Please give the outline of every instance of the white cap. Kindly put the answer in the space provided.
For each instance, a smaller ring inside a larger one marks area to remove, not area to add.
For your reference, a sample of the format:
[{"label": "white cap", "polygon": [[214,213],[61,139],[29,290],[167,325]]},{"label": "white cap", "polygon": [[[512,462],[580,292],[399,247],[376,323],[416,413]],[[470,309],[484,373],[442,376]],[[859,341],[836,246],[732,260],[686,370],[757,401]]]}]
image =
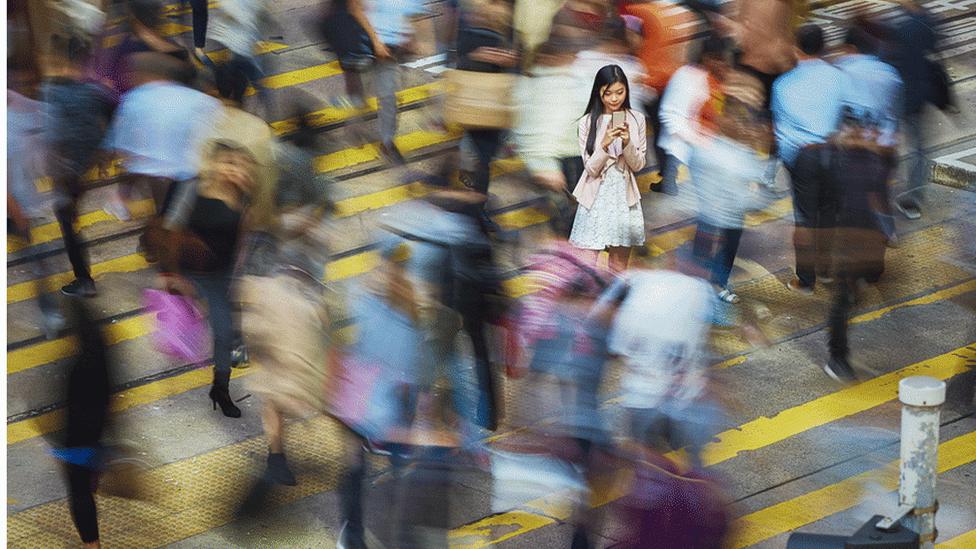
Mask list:
[{"label": "white cap", "polygon": [[946,386],[945,382],[939,380],[928,376],[913,376],[901,380],[899,384],[899,400],[906,405],[917,406],[939,406],[945,402]]}]

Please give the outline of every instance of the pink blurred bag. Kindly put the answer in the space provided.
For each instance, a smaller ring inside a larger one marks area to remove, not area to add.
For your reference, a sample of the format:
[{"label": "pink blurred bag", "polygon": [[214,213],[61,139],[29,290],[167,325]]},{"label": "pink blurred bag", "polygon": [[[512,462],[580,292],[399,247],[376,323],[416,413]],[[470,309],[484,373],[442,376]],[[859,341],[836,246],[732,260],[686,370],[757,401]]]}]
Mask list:
[{"label": "pink blurred bag", "polygon": [[206,320],[192,299],[184,296],[153,289],[148,289],[143,292],[143,299],[147,312],[155,316],[156,326],[153,332],[153,341],[156,348],[166,355],[191,363],[201,362],[209,357],[209,341]]}]

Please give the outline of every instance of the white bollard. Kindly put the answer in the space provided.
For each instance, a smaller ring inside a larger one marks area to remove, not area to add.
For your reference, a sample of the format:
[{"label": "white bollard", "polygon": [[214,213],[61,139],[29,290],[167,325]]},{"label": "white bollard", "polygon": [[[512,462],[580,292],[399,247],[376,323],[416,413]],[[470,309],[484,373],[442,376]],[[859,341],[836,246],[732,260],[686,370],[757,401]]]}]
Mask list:
[{"label": "white bollard", "polygon": [[937,465],[937,450],[939,442],[940,415],[941,407],[945,400],[946,386],[944,382],[928,376],[915,376],[900,380],[899,386],[899,399],[903,404],[901,424],[901,449],[899,496],[899,507],[914,509],[903,521],[906,526],[919,534],[922,549],[932,549],[937,533],[935,528]]}]

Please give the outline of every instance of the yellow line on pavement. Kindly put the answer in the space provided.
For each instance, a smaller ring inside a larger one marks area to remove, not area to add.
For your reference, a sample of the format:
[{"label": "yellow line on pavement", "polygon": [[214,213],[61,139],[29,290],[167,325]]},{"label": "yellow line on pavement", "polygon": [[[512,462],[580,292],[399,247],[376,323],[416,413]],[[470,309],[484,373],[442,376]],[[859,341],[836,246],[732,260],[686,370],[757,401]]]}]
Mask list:
[{"label": "yellow line on pavement", "polygon": [[[899,478],[899,461],[895,460],[880,468],[867,471],[834,484],[776,504],[736,519],[733,526],[733,541],[726,546],[730,549],[742,549],[807,525],[829,516],[849,509],[860,503],[864,485],[876,482],[889,491],[897,489]],[[943,473],[976,460],[976,431],[955,438],[938,445],[938,473]],[[963,544],[958,547],[973,547]]]},{"label": "yellow line on pavement", "polygon": [[948,299],[976,290],[976,280],[969,281],[913,299],[909,301],[888,306],[853,317],[850,322],[854,324],[875,320],[894,310],[906,307],[929,304]]},{"label": "yellow line on pavement", "polygon": [[[143,385],[113,395],[110,408],[113,413],[118,413],[134,407],[153,402],[211,384],[213,379],[212,369],[208,366]],[[12,445],[33,438],[57,431],[63,427],[64,416],[63,408],[36,417],[8,424],[7,431],[7,444]],[[239,378],[250,374],[255,369],[232,369],[231,378]]]},{"label": "yellow line on pavement", "polygon": [[[313,127],[320,127],[342,122],[352,117],[376,112],[378,108],[378,102],[376,97],[371,97],[366,100],[366,106],[362,109],[344,109],[332,107],[328,107],[309,113]],[[398,109],[425,101],[439,95],[442,89],[439,81],[398,91],[396,95]],[[277,135],[285,134],[297,130],[297,119],[284,119],[270,124]]]},{"label": "yellow line on pavement", "polygon": [[936,545],[936,549],[971,549],[976,548],[976,529],[974,529]]},{"label": "yellow line on pavement", "polygon": [[[29,244],[23,240],[8,236],[8,254],[17,252],[28,247],[56,240],[62,237],[60,226],[57,222],[53,222],[31,228],[31,240]],[[80,215],[74,227],[79,231],[103,222],[118,221],[115,216],[102,210],[99,210]],[[147,217],[154,212],[154,203],[150,198],[136,201],[129,202],[128,206],[133,218]]]},{"label": "yellow line on pavement", "polygon": [[[138,254],[124,256],[91,265],[91,272],[93,279],[109,273],[119,273],[132,272],[146,269],[149,265],[143,256]],[[36,297],[38,293],[38,281],[32,280],[12,285],[7,287],[7,299],[8,305]],[[71,272],[64,272],[47,277],[43,281],[45,288],[57,288],[71,282],[75,275]]]},{"label": "yellow line on pavement", "polygon": [[279,74],[267,76],[261,80],[261,85],[266,88],[273,89],[279,89],[298,85],[310,82],[319,79],[333,76],[343,73],[337,60],[327,63],[316,65]]},{"label": "yellow line on pavement", "polygon": [[[54,362],[74,355],[77,351],[76,340],[72,337],[64,337],[55,340],[43,342],[12,351],[7,353],[7,374],[9,375]],[[107,345],[114,345],[141,337],[152,332],[152,318],[147,314],[142,314],[107,325],[103,332]]]},{"label": "yellow line on pavement", "polygon": [[799,406],[786,410],[772,417],[761,417],[717,436],[716,441],[708,444],[704,449],[702,458],[706,466],[717,464],[736,457],[741,453],[771,445],[803,432],[826,424],[832,421],[857,414],[881,405],[897,397],[898,383],[907,376],[925,375],[944,380],[973,369],[968,363],[976,358],[976,343],[912,365],[841,390]]},{"label": "yellow line on pavement", "polygon": [[[970,370],[966,363],[976,358],[976,343],[903,368],[870,381],[826,395],[783,411],[771,418],[760,418],[719,434],[716,442],[706,447],[702,460],[709,466],[732,458],[745,451],[756,450],[784,440],[813,428],[871,409],[896,398],[898,380],[913,375],[929,375],[943,380]],[[489,547],[503,539],[509,539],[552,523],[536,519],[540,513],[546,517],[560,518],[566,513],[565,503],[555,496],[532,501],[513,511],[490,516],[452,531],[452,546],[467,549]],[[626,477],[602,490],[595,490],[591,498],[591,505],[600,506],[622,497],[629,483]],[[526,511],[534,511],[535,516],[528,520]],[[670,452],[667,457],[678,458],[678,452]],[[496,534],[503,537],[495,539]]]},{"label": "yellow line on pavement", "polygon": [[[381,160],[380,143],[369,143],[358,147],[353,147],[332,153],[321,155],[315,158],[314,163],[317,172],[327,172],[350,168],[366,163]],[[395,144],[404,155],[412,153],[431,146],[445,143],[459,139],[462,135],[458,132],[445,132],[421,130],[401,135],[395,138]]]}]

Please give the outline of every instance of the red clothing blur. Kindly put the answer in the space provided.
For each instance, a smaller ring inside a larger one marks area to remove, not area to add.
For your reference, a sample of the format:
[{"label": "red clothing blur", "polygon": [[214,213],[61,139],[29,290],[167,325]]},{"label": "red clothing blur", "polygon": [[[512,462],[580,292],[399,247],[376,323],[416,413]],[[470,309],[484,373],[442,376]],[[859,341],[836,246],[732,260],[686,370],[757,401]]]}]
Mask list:
[{"label": "red clothing blur", "polygon": [[625,5],[619,12],[623,15],[631,15],[641,19],[643,39],[638,55],[644,65],[647,76],[645,80],[646,85],[655,89],[659,94],[663,94],[664,89],[674,72],[682,66],[683,62],[675,57],[675,48],[669,47],[676,42],[676,36],[673,30],[677,22],[674,16],[665,15],[665,11],[673,7],[667,4],[644,3]]}]

